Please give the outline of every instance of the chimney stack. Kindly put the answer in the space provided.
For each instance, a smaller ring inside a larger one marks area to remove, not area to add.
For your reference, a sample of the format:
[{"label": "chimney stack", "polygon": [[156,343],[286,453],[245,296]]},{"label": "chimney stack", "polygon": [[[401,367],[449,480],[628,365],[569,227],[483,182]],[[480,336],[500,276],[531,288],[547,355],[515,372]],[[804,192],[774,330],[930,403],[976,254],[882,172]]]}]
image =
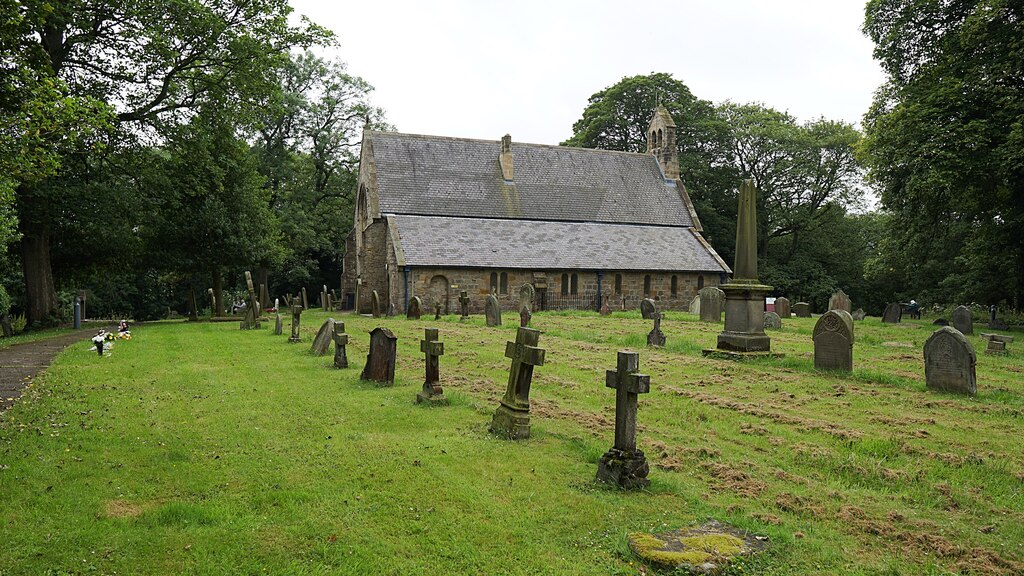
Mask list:
[{"label": "chimney stack", "polygon": [[507,134],[501,139],[501,151],[499,159],[504,180],[509,182],[514,181],[514,171],[513,158],[511,148],[511,136]]}]

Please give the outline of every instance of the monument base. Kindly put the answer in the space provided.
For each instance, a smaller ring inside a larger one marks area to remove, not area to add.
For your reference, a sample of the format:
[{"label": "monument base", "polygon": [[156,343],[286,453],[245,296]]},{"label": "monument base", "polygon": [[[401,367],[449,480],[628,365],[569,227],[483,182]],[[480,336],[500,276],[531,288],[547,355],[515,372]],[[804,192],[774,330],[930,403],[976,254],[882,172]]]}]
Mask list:
[{"label": "monument base", "polygon": [[493,416],[491,425],[489,429],[492,434],[514,440],[525,439],[530,437],[530,418],[528,410],[524,410],[514,409],[502,403],[496,410]]},{"label": "monument base", "polygon": [[240,330],[259,330],[261,327],[259,322],[255,322],[254,324],[244,321],[240,323]]},{"label": "monument base", "polygon": [[770,351],[770,337],[763,333],[758,333],[734,332],[726,331],[719,334],[717,338],[717,348],[720,350],[738,352],[766,352]]},{"label": "monument base", "polygon": [[704,357],[708,357],[726,360],[735,360],[740,361],[745,360],[771,358],[784,358],[786,354],[767,351],[745,352],[716,349],[704,349],[702,353]]},{"label": "monument base", "polygon": [[628,490],[645,488],[650,484],[647,478],[649,467],[644,454],[641,450],[627,451],[612,448],[601,457],[598,464],[596,480],[615,485]]},{"label": "monument base", "polygon": [[417,394],[415,402],[418,404],[425,403],[432,406],[445,406],[450,404],[449,399],[442,394],[437,394],[431,395],[424,391],[417,392]]}]

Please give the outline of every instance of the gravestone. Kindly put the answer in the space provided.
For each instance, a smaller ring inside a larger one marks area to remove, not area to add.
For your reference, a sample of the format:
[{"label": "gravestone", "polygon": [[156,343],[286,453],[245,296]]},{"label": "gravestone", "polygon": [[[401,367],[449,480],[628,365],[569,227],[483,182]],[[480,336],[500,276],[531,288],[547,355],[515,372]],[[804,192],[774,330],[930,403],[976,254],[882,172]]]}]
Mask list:
[{"label": "gravestone", "polygon": [[261,311],[267,307],[269,303],[269,295],[265,284],[261,282],[259,289],[259,299],[260,307]]},{"label": "gravestone", "polygon": [[519,326],[515,342],[507,342],[505,356],[512,359],[506,392],[493,416],[490,431],[495,434],[510,439],[524,439],[530,436],[529,393],[533,375],[534,367],[544,365],[545,350],[538,347],[540,331]]},{"label": "gravestone", "polygon": [[782,320],[779,314],[775,312],[766,312],[764,316],[764,329],[781,329],[782,325]]},{"label": "gravestone", "polygon": [[291,331],[289,342],[296,343],[300,341],[300,324],[302,309],[300,298],[296,297],[292,301],[291,310],[292,314]]},{"label": "gravestone", "polygon": [[448,404],[448,400],[444,395],[439,379],[439,357],[444,354],[444,344],[438,341],[438,328],[425,328],[425,337],[420,343],[420,351],[424,354],[425,368],[425,380],[421,391],[417,393],[416,403],[427,402],[433,404]]},{"label": "gravestone", "polygon": [[371,294],[371,310],[373,318],[380,318],[382,315],[381,301],[379,293],[374,289]]},{"label": "gravestone", "polygon": [[329,293],[326,285],[323,285],[321,295],[321,305],[324,311],[330,311],[329,304]]},{"label": "gravestone", "polygon": [[863,321],[866,317],[866,312],[861,308],[859,308],[851,314],[853,320],[858,321]]},{"label": "gravestone", "polygon": [[254,288],[250,271],[245,271],[245,277],[246,281],[248,298],[242,321],[240,323],[240,329],[245,330],[260,329],[259,316],[259,303]]},{"label": "gravestone", "polygon": [[693,298],[690,303],[688,309],[689,314],[700,315],[700,298],[699,294]]},{"label": "gravestone", "polygon": [[844,310],[831,310],[820,316],[816,324],[812,335],[814,348],[814,365],[816,369],[848,372],[852,372],[854,332],[852,316]]},{"label": "gravestone", "polygon": [[925,372],[926,386],[933,389],[971,395],[976,395],[976,354],[968,339],[955,328],[947,326],[937,330],[929,337],[924,346]]},{"label": "gravestone", "polygon": [[532,284],[526,283],[521,286],[519,290],[519,304],[521,309],[525,306],[528,310],[532,312],[533,304],[535,299],[536,291]]},{"label": "gravestone", "polygon": [[389,300],[388,305],[386,311],[386,317],[392,317],[396,315],[396,307],[393,300]]},{"label": "gravestone", "polygon": [[803,302],[798,302],[792,306],[792,310],[796,317],[803,318],[810,318],[812,317],[809,303]]},{"label": "gravestone", "polygon": [[938,326],[948,326],[950,325],[949,321],[943,318],[937,318],[937,319],[933,321],[933,325]]},{"label": "gravestone", "polygon": [[647,336],[647,345],[655,347],[664,347],[666,341],[666,337],[660,328],[660,325],[663,314],[657,312],[654,318],[654,325],[652,331]]},{"label": "gravestone", "polygon": [[600,315],[605,316],[610,316],[611,312],[608,302],[609,297],[605,296],[602,302],[602,304],[599,310]]},{"label": "gravestone", "polygon": [[335,322],[333,332],[333,339],[335,346],[334,363],[334,367],[340,369],[349,367],[347,356],[346,349],[349,337],[345,332],[345,326],[343,322]]},{"label": "gravestone", "polygon": [[848,295],[841,289],[831,295],[829,302],[829,310],[842,310],[848,313],[852,312],[852,304]]},{"label": "gravestone", "polygon": [[487,298],[485,302],[485,308],[486,326],[501,326],[501,312],[500,305],[496,296],[493,292]]},{"label": "gravestone", "polygon": [[973,317],[970,309],[962,305],[954,309],[952,315],[952,326],[965,335],[973,335]]},{"label": "gravestone", "polygon": [[650,376],[638,373],[638,353],[630,351],[619,351],[617,358],[617,369],[606,371],[606,387],[616,389],[615,434],[613,447],[600,458],[596,476],[597,480],[628,489],[645,488],[649,483],[647,477],[649,469],[644,453],[636,447],[636,423],[638,395],[650,392]]},{"label": "gravestone", "polygon": [[378,327],[370,332],[370,345],[366,363],[361,374],[361,379],[375,382],[381,386],[389,386],[393,384],[397,349],[397,338],[388,328]]},{"label": "gravestone", "polygon": [[283,335],[283,320],[279,311],[275,315],[275,326],[274,335]]},{"label": "gravestone", "polygon": [[328,318],[322,325],[312,343],[310,350],[310,354],[317,356],[324,356],[328,351],[333,338],[335,321],[333,318]]},{"label": "gravestone", "polygon": [[1007,353],[1006,346],[1014,341],[1014,337],[988,333],[981,333],[981,338],[987,341],[987,345],[985,353],[991,355],[1003,355]]},{"label": "gravestone", "polygon": [[441,318],[442,303],[436,303],[435,306],[435,315],[434,319],[436,320],[440,320]]},{"label": "gravestone", "polygon": [[653,299],[648,298],[644,298],[640,304],[640,308],[641,314],[643,319],[653,319],[657,311],[657,305]]},{"label": "gravestone", "polygon": [[470,300],[468,296],[468,292],[463,289],[460,293],[460,298],[459,298],[461,309],[461,316],[460,320],[467,320],[469,317],[469,306]]},{"label": "gravestone", "polygon": [[308,310],[309,306],[307,292],[306,288],[302,286],[301,291],[301,296],[303,308],[304,310]]},{"label": "gravestone", "polygon": [[721,317],[725,301],[725,293],[719,288],[713,286],[709,286],[702,289],[698,292],[700,299],[699,312],[701,321],[714,323],[721,322]]},{"label": "gravestone", "polygon": [[885,309],[883,314],[882,321],[884,323],[900,323],[902,315],[902,306],[898,303],[889,303]]},{"label": "gravestone", "polygon": [[532,318],[532,314],[529,307],[523,304],[520,311],[520,326],[524,327],[528,327]]},{"label": "gravestone", "polygon": [[783,319],[787,319],[791,317],[791,310],[790,301],[784,297],[780,297],[776,298],[775,305],[775,312]]},{"label": "gravestone", "polygon": [[421,318],[422,308],[422,302],[419,296],[413,296],[410,300],[407,306],[407,319],[418,320]]}]

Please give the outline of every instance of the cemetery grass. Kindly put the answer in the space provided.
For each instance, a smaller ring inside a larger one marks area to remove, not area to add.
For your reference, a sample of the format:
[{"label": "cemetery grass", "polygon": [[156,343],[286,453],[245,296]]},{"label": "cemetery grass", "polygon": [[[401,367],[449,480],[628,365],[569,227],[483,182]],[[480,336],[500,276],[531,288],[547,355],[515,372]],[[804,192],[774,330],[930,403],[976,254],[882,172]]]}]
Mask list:
[{"label": "cemetery grass", "polygon": [[[413,320],[333,315],[347,323],[350,369],[334,370],[331,356],[312,357],[307,349],[327,313],[303,313],[302,344],[290,344],[269,330],[239,331],[235,323],[159,323],[140,326],[106,358],[98,358],[84,341],[69,347],[13,408],[0,416],[0,574],[651,574],[627,549],[628,533],[682,528],[714,518],[771,538],[767,554],[735,564],[730,574],[1019,574],[1024,568],[1024,460],[1019,433],[1024,422],[1024,357],[1014,342],[1009,356],[987,356],[977,335],[979,393],[973,399],[924,389],[922,347],[932,328],[927,321],[885,325],[872,318],[856,323],[855,372],[847,376],[814,371],[810,340],[814,319],[790,319],[770,336],[783,359],[740,363],[701,358],[700,349],[712,346],[722,324],[703,324],[687,313],[669,313],[661,325],[669,344],[659,351],[642,348],[651,325],[636,313],[535,314],[547,360],[532,381],[532,438],[517,443],[493,438],[486,429],[508,379],[504,343],[514,338],[515,326],[485,327],[482,317]],[[640,397],[638,442],[651,463],[649,490],[626,493],[594,483],[597,459],[613,444],[614,391],[604,386],[604,370],[614,368],[617,349],[640,349],[640,371],[651,375],[651,393]],[[396,384],[382,388],[359,380],[371,329],[382,324],[399,336]],[[440,327],[442,383],[452,406],[430,407],[412,403],[424,377],[419,341],[428,325]]]}]

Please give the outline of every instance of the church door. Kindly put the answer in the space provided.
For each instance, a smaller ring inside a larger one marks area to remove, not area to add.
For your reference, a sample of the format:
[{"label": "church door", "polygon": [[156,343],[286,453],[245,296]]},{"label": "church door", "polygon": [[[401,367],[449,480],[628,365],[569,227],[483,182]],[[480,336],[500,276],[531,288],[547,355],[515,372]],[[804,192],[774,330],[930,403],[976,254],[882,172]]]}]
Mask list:
[{"label": "church door", "polygon": [[427,295],[430,306],[429,310],[433,313],[436,303],[440,303],[444,314],[450,314],[449,295],[449,283],[446,277],[442,275],[436,275],[431,279]]}]

